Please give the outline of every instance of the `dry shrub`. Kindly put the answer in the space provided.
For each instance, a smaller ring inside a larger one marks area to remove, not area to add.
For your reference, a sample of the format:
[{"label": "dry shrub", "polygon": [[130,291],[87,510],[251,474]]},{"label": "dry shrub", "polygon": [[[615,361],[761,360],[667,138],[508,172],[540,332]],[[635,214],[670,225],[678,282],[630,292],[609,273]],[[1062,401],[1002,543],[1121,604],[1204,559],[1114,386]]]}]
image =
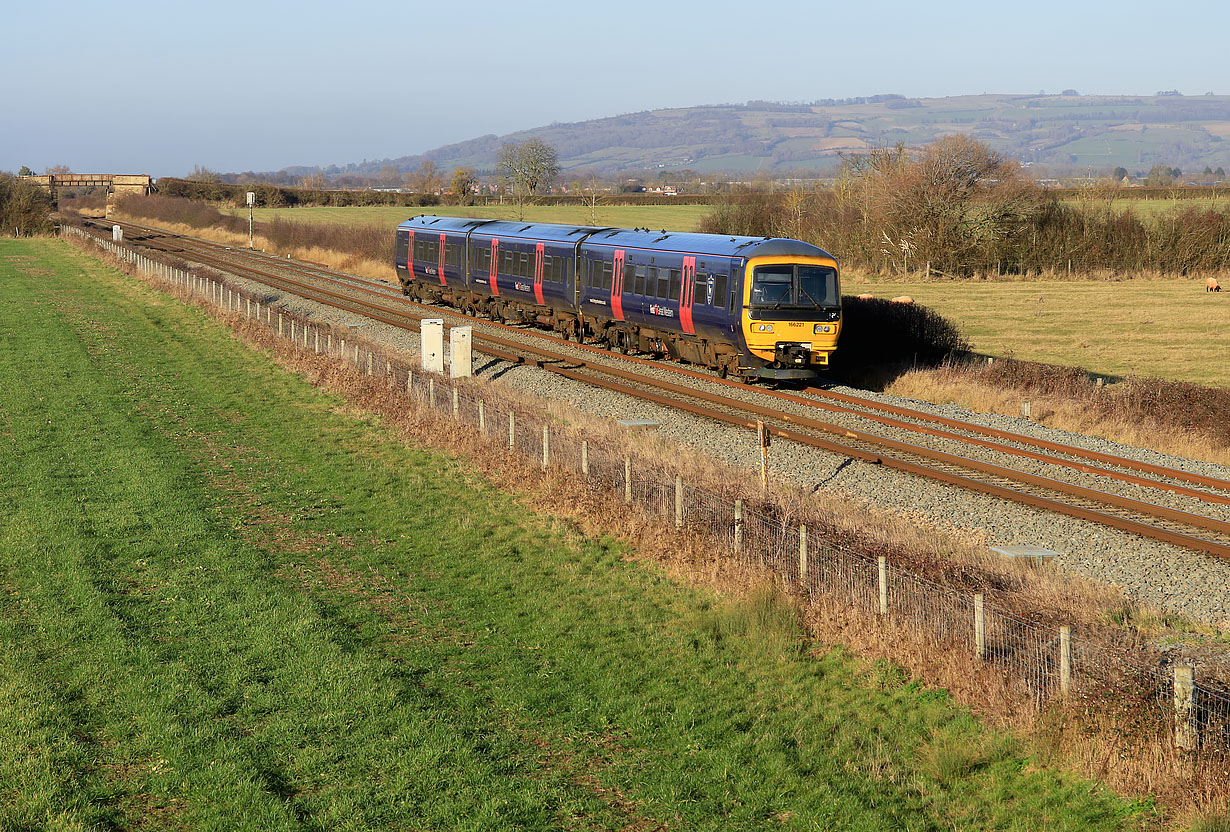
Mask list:
[{"label": "dry shrub", "polygon": [[846,383],[870,389],[882,389],[885,383],[907,368],[936,366],[969,350],[969,344],[962,335],[957,325],[930,308],[919,304],[896,303],[880,298],[864,299],[848,296],[843,298],[843,324],[838,350],[834,357],[833,373]]}]

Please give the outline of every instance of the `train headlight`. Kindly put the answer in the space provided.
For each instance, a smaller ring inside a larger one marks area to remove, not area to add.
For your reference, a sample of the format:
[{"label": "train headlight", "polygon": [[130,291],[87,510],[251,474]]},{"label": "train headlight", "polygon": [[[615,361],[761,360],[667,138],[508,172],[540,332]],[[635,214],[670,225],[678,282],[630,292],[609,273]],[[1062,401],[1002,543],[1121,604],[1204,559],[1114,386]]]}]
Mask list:
[{"label": "train headlight", "polygon": [[769,323],[761,323],[757,324],[756,331],[763,333],[770,333],[774,332],[774,328],[773,324]]},{"label": "train headlight", "polygon": [[815,324],[813,331],[814,334],[827,334],[833,331],[833,326],[829,324]]}]

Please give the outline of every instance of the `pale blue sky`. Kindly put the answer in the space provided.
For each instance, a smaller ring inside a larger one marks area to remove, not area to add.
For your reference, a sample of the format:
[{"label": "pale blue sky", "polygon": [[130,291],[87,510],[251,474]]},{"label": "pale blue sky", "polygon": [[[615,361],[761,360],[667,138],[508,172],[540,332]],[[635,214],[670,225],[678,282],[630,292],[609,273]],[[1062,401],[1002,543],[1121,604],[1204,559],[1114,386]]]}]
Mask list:
[{"label": "pale blue sky", "polygon": [[962,2],[809,3],[784,0],[690,3],[636,0],[608,3],[462,2],[216,2],[42,2],[18,3],[4,11],[4,47],[0,51],[0,170],[66,164],[78,171],[184,174],[197,164],[224,171],[277,169],[289,165],[324,165],[408,155],[476,136],[662,107],[746,101],[750,99],[805,100],[889,93],[931,97],[985,92],[1028,93],[1075,88],[1083,93],[1144,94],[1175,88],[1186,94],[1230,93],[1230,4],[1223,2],[1038,2],[1014,4]]}]

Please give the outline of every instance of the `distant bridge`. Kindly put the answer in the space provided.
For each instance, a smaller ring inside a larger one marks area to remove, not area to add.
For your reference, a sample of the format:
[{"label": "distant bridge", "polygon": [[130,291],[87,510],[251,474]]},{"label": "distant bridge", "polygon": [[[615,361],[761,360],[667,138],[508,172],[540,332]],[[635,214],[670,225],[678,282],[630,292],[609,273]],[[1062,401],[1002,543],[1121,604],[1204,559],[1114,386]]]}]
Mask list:
[{"label": "distant bridge", "polygon": [[148,195],[152,187],[152,178],[146,175],[92,174],[59,174],[30,175],[18,177],[51,190],[52,198],[56,198],[58,189],[77,187],[107,187],[109,200],[121,195]]}]

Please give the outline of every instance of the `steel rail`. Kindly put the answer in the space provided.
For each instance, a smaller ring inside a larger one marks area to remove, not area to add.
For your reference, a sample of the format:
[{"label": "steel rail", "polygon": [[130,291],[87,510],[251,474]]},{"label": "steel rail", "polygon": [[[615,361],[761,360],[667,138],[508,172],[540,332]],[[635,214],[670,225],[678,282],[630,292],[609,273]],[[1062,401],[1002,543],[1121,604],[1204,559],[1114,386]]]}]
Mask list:
[{"label": "steel rail", "polygon": [[[754,426],[754,420],[695,404],[691,399],[699,399],[733,410],[881,446],[935,462],[974,470],[1001,479],[1013,480],[1081,499],[1167,519],[1191,527],[1230,535],[1230,523],[1079,486],[860,431],[779,412],[712,393],[659,380],[651,380],[627,370],[579,362],[544,349],[484,334],[481,339],[510,348],[513,352],[479,347],[480,351],[516,363],[525,363],[519,350],[540,356],[534,363],[548,371],[720,421],[741,426]],[[1089,520],[1230,559],[1230,546],[1082,506],[1078,506],[912,462],[829,441],[770,423],[769,430],[776,435],[854,458],[1075,517]],[[360,308],[349,310],[400,328],[418,330],[419,319],[409,313],[243,265],[222,261],[227,265],[256,275],[260,280],[291,291],[330,298],[322,301],[338,307],[348,303]],[[583,370],[669,391],[681,397],[681,401],[631,386],[587,376]],[[559,366],[558,361],[575,366]]]}]

